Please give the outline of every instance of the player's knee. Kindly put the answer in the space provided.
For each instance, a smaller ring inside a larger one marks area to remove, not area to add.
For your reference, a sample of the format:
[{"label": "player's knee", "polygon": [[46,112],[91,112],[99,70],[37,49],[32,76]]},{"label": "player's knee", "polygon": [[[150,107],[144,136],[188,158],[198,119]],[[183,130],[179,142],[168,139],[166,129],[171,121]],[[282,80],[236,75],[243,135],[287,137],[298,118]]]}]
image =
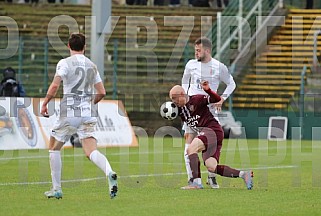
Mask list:
[{"label": "player's knee", "polygon": [[48,149],[54,151],[59,151],[61,149],[56,146],[54,146]]},{"label": "player's knee", "polygon": [[215,172],[217,165],[217,160],[213,157],[211,157],[206,160],[205,161],[205,165],[208,171],[211,172]]},{"label": "player's knee", "polygon": [[208,171],[214,173],[215,173],[216,167],[215,168],[210,166],[206,166]]},{"label": "player's knee", "polygon": [[190,154],[198,153],[197,150],[198,149],[192,148],[194,147],[190,145],[187,149],[187,151],[186,149],[187,155],[192,155]]},{"label": "player's knee", "polygon": [[48,149],[50,150],[57,151],[61,150],[62,147],[64,143],[62,142],[60,142],[54,139],[50,140],[50,141]]}]

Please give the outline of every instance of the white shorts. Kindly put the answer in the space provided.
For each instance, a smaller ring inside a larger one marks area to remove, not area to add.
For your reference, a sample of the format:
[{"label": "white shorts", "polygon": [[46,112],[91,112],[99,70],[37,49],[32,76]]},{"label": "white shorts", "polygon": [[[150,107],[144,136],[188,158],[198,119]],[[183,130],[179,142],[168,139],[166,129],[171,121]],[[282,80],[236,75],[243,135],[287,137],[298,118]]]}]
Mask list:
[{"label": "white shorts", "polygon": [[184,122],[182,128],[183,132],[184,130],[184,134],[196,133],[194,132],[196,131],[194,131],[188,126],[187,126],[186,122]]},{"label": "white shorts", "polygon": [[68,141],[73,134],[77,133],[79,137],[80,140],[90,137],[97,139],[95,135],[95,127],[97,120],[95,117],[59,117],[61,118],[57,119],[52,130],[51,131],[51,136],[53,136],[57,141],[64,142]]},{"label": "white shorts", "polygon": [[[215,109],[214,105],[210,104],[208,106],[210,110],[210,111],[216,120],[220,123],[218,118],[218,114],[216,108]],[[195,133],[195,131],[193,131],[184,121],[182,128],[182,129],[184,132],[184,134]]]}]

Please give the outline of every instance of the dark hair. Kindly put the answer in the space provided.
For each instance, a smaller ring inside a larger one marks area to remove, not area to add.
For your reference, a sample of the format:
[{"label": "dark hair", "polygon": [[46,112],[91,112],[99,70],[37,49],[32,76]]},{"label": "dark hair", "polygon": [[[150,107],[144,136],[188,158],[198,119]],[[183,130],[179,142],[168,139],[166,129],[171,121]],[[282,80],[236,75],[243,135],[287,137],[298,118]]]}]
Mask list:
[{"label": "dark hair", "polygon": [[12,78],[10,79],[15,79],[16,72],[15,71],[12,67],[8,67],[4,69],[3,72],[3,78],[5,79]]},{"label": "dark hair", "polygon": [[211,50],[212,48],[212,43],[208,38],[204,37],[200,37],[196,39],[194,45],[199,45],[201,44],[204,45],[202,46]]},{"label": "dark hair", "polygon": [[70,49],[74,51],[80,51],[84,50],[85,46],[85,36],[83,34],[79,33],[74,33],[70,35],[68,42]]}]

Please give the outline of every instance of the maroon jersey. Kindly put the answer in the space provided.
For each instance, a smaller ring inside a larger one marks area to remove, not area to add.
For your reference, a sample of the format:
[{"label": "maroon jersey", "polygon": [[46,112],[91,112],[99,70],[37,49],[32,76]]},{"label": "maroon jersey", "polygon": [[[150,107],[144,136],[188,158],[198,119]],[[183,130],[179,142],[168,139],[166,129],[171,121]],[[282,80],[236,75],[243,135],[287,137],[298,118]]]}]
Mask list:
[{"label": "maroon jersey", "polygon": [[214,118],[207,105],[210,103],[214,103],[219,101],[222,98],[215,93],[210,90],[207,90],[209,91],[205,91],[210,95],[194,95],[189,97],[189,100],[184,107],[179,107],[179,114],[182,120],[182,121],[186,122],[187,125],[196,132],[198,132],[203,128],[205,127],[210,128],[216,127],[218,124],[217,120]]}]

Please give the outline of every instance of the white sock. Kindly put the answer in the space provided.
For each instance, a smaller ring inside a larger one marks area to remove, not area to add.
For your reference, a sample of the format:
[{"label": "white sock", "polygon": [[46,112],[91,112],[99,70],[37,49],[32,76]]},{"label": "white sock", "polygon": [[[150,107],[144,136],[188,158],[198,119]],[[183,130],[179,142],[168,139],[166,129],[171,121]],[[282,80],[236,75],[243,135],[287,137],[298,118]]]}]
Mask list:
[{"label": "white sock", "polygon": [[189,144],[186,143],[185,145],[184,156],[186,171],[188,176],[188,180],[189,180],[193,177],[192,175],[192,171],[190,167],[190,162],[189,158],[187,154],[187,149],[189,145]]},{"label": "white sock", "polygon": [[216,177],[216,173],[215,173],[208,171],[208,177]]},{"label": "white sock", "polygon": [[201,179],[202,178],[196,178],[192,181],[195,183],[201,185],[202,184]]},{"label": "white sock", "polygon": [[107,177],[112,170],[112,169],[106,157],[97,150],[94,150],[90,155],[90,160],[104,172]]},{"label": "white sock", "polygon": [[61,171],[62,167],[61,156],[60,151],[54,150],[49,150],[49,160],[51,172],[52,183],[53,187],[52,189],[55,190],[60,190],[61,188]]},{"label": "white sock", "polygon": [[240,177],[242,177],[244,175],[244,171],[240,171],[239,176]]}]

